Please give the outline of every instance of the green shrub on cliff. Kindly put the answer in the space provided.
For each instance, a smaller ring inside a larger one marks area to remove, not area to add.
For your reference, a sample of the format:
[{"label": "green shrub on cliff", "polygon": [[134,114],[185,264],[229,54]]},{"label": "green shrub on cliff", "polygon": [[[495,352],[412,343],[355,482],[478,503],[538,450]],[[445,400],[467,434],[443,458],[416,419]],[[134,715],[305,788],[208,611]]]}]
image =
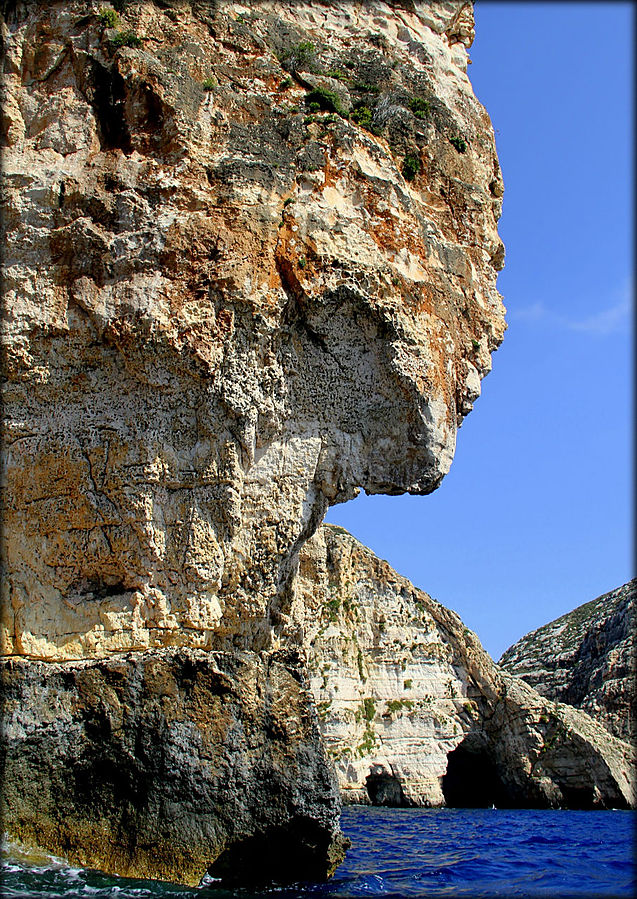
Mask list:
[{"label": "green shrub on cliff", "polygon": [[368,82],[356,81],[352,86],[353,90],[363,93],[369,93],[376,94],[380,93],[380,88],[376,85]]},{"label": "green shrub on cliff", "polygon": [[116,28],[119,20],[117,12],[112,8],[105,8],[100,11],[98,18],[101,25],[106,28]]},{"label": "green shrub on cliff", "polygon": [[468,145],[466,140],[459,136],[455,136],[450,138],[450,142],[459,153],[465,153],[467,149]]},{"label": "green shrub on cliff", "polygon": [[401,711],[404,709],[412,709],[414,705],[413,701],[409,700],[389,700],[386,704],[386,712],[389,712],[391,714]]},{"label": "green shrub on cliff", "polygon": [[315,56],[316,49],[314,44],[308,40],[297,44],[278,54],[278,58],[283,66],[290,71],[302,70],[308,68],[312,68]]},{"label": "green shrub on cliff", "polygon": [[142,44],[142,40],[131,30],[118,32],[110,39],[110,43],[117,48],[124,47],[140,47]]},{"label": "green shrub on cliff", "polygon": [[308,93],[305,99],[306,105],[313,111],[324,111],[337,113],[338,115],[345,116],[346,114],[339,97],[335,92],[324,88],[316,88]]},{"label": "green shrub on cliff", "polygon": [[416,117],[420,119],[426,119],[429,115],[431,111],[429,101],[418,97],[413,97],[409,103],[409,107],[414,115]]},{"label": "green shrub on cliff", "polygon": [[407,154],[404,159],[402,167],[402,173],[406,181],[413,181],[420,172],[421,170],[421,165],[420,158],[415,154]]},{"label": "green shrub on cliff", "polygon": [[369,726],[368,724],[363,735],[363,740],[356,749],[356,753],[360,758],[370,754],[375,747],[376,743],[376,736]]},{"label": "green shrub on cliff", "polygon": [[371,130],[372,120],[372,111],[368,106],[360,105],[355,108],[351,115],[351,119],[358,125],[368,130]]},{"label": "green shrub on cliff", "polygon": [[[324,604],[330,622],[337,622],[338,614],[340,609],[341,601],[339,597],[334,597],[334,598],[327,600]],[[303,264],[302,268],[306,267]]]},{"label": "green shrub on cliff", "polygon": [[367,678],[364,667],[363,655],[360,646],[357,651],[357,663],[359,675],[361,681],[366,681]]}]

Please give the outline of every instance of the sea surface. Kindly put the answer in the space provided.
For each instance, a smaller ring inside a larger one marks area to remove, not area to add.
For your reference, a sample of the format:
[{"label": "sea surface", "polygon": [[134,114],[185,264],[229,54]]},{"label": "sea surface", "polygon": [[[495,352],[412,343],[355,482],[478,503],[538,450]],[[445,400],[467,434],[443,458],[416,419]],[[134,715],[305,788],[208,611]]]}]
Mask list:
[{"label": "sea surface", "polygon": [[635,832],[637,813],[626,811],[473,810],[453,809],[420,810],[347,807],[342,814],[342,828],[353,843],[346,860],[328,883],[310,883],[256,890],[223,890],[213,884],[197,889],[110,876],[72,866],[49,856],[34,856],[12,843],[4,855],[0,893],[3,899],[31,899],[35,897],[74,899],[229,899],[305,899],[377,897],[434,899],[438,897],[589,897],[631,897],[637,894],[637,873],[635,859]]}]

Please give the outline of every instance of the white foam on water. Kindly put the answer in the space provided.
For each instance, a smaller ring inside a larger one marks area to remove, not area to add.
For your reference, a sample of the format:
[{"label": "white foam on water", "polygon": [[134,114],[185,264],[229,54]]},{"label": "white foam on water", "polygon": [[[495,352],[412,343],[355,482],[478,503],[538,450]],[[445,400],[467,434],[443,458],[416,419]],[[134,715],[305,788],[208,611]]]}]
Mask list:
[{"label": "white foam on water", "polygon": [[6,873],[16,873],[24,870],[24,866],[17,865],[9,863],[2,863],[2,870]]}]

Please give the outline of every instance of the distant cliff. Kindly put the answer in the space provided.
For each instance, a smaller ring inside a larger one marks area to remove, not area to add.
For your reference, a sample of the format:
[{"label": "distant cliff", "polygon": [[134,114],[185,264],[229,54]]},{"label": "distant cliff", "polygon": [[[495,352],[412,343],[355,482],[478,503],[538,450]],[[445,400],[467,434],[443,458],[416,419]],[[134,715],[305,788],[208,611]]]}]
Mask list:
[{"label": "distant cliff", "polygon": [[637,580],[632,580],[623,586],[592,600],[521,638],[502,655],[499,663],[502,668],[522,678],[544,696],[582,709],[605,725],[610,732],[627,741],[634,740],[637,717],[637,699],[635,687],[635,665],[637,657],[635,647],[635,616]]},{"label": "distant cliff", "polygon": [[623,807],[634,803],[633,754],[629,745],[615,738],[585,713],[543,697],[521,680],[499,669],[459,618],[409,582],[343,530],[327,524],[303,547],[294,611],[304,632],[312,685],[327,749],[334,761],[344,801],[397,805],[533,807]]}]

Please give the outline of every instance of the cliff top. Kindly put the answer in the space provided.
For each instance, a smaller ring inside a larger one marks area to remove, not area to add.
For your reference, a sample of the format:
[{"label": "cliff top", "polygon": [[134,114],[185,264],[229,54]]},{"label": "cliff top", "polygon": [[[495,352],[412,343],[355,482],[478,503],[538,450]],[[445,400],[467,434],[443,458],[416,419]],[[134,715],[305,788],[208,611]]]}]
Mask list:
[{"label": "cliff top", "polygon": [[620,587],[583,604],[524,636],[504,652],[497,664],[514,669],[517,674],[524,676],[524,668],[534,669],[543,660],[559,657],[563,659],[576,655],[585,637],[589,631],[600,628],[623,608],[629,610],[634,607],[637,579],[633,579]]}]

